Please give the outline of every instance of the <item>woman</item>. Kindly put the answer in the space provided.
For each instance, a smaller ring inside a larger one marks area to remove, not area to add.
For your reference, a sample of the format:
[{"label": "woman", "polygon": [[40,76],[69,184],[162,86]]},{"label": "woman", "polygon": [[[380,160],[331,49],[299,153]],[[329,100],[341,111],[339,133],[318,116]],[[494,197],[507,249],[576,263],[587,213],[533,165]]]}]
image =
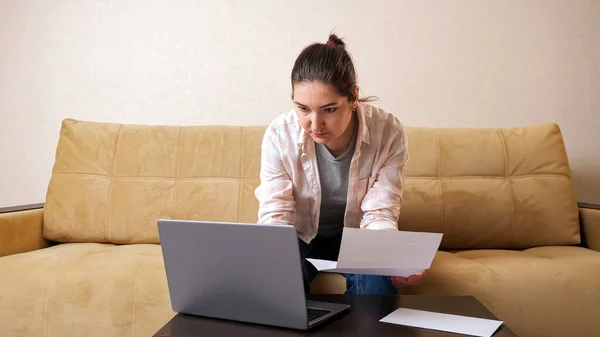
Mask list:
[{"label": "woman", "polygon": [[[297,229],[302,260],[305,288],[308,293],[310,283],[317,274],[317,270],[305,258],[337,260],[344,226],[377,230],[396,230],[402,197],[403,171],[408,158],[406,134],[400,121],[392,115],[367,104],[368,99],[360,99],[354,66],[343,41],[332,34],[326,44],[316,43],[305,48],[296,60],[291,74],[292,98],[295,109],[276,118],[267,129],[263,138],[260,176],[261,182],[255,193],[259,202],[259,223],[292,224]],[[346,275],[347,293],[374,294],[396,294],[396,287],[419,283],[422,273],[407,278],[364,275]]]}]

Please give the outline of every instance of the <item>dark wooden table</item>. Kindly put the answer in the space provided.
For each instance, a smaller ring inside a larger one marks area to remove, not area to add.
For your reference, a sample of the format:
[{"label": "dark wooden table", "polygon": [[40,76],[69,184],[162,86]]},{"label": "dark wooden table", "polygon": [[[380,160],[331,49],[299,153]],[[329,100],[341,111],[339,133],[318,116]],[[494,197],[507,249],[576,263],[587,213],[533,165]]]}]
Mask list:
[{"label": "dark wooden table", "polygon": [[[352,304],[352,308],[346,313],[307,331],[301,331],[207,318],[178,314],[171,319],[165,326],[156,333],[153,337],[236,336],[257,336],[266,337],[295,336],[382,336],[423,337],[457,337],[462,335],[379,322],[379,320],[400,307],[483,318],[498,319],[473,297],[427,296],[401,296],[341,295],[312,295],[308,298],[312,300],[335,302]],[[504,323],[492,337],[517,337]]]}]

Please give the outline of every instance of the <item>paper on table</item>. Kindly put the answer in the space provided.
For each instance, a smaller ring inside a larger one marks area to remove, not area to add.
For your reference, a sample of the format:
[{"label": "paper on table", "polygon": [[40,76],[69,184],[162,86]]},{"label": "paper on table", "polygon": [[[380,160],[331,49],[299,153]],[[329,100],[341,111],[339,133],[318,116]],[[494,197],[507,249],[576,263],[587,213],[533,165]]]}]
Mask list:
[{"label": "paper on table", "polygon": [[495,320],[477,318],[416,310],[404,308],[399,308],[380,320],[381,322],[390,323],[434,330],[443,331],[481,337],[491,337],[497,329],[501,326],[503,322]]},{"label": "paper on table", "polygon": [[338,261],[331,261],[315,259],[306,259],[320,271],[326,272],[363,274],[407,277],[421,271],[429,268],[441,242],[442,233],[412,232],[402,231],[370,230],[351,228],[344,228]]}]

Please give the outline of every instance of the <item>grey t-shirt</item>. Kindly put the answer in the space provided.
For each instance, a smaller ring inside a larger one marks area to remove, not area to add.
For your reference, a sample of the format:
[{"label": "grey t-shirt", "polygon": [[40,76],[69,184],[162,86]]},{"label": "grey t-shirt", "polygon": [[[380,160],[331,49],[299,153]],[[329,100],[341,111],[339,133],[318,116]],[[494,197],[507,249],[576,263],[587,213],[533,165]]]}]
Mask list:
[{"label": "grey t-shirt", "polygon": [[342,234],[344,223],[344,217],[346,206],[349,175],[349,170],[356,143],[357,126],[355,127],[351,142],[347,150],[339,157],[335,158],[323,144],[316,144],[316,149],[321,188],[321,203],[318,234],[325,237],[330,237]]}]

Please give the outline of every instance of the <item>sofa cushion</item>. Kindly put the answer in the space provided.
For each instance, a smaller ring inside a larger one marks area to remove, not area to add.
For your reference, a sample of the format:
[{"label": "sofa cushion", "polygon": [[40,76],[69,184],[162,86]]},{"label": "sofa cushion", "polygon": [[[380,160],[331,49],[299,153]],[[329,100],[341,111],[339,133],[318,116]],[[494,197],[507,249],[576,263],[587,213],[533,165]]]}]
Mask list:
[{"label": "sofa cushion", "polygon": [[[578,247],[555,247],[549,246],[529,249],[524,251],[502,250],[476,250],[453,253],[439,251],[420,286],[404,288],[400,293],[407,294],[434,295],[473,295],[519,336],[538,337],[557,337],[570,336],[591,337],[600,336],[600,325],[589,319],[600,311],[600,252]],[[345,281],[340,275],[321,273],[313,283],[311,290],[316,293],[343,293],[345,289]]]},{"label": "sofa cushion", "polygon": [[83,243],[79,244],[62,244],[49,248],[0,258],[0,270],[7,271],[0,274],[0,326],[4,336],[45,336],[49,337],[90,336],[151,336],[174,315],[171,308],[160,245],[151,244],[117,246],[110,244]]},{"label": "sofa cushion", "polygon": [[256,222],[258,203],[253,193],[259,181],[260,157],[260,144],[265,127],[203,126],[193,127],[128,125],[81,121],[66,119],[62,125],[55,161],[48,189],[44,213],[43,236],[54,242],[159,243],[157,219],[166,218],[250,222]]},{"label": "sofa cushion", "polygon": [[445,233],[440,247],[447,249],[513,248],[520,249],[546,245],[568,245],[580,243],[577,201],[572,184],[569,164],[559,126],[551,123],[515,128],[476,128],[429,128],[407,127],[407,134],[409,141],[409,162],[406,168],[404,198],[399,221],[399,229]]},{"label": "sofa cushion", "polygon": [[[0,275],[0,325],[7,336],[151,336],[174,315],[171,307],[160,246],[152,244],[126,245],[84,243],[80,244],[62,244],[49,248],[0,258],[0,270],[10,270]],[[402,289],[402,293],[429,295],[473,295],[520,336],[539,337],[578,336],[593,337],[600,335],[600,326],[590,319],[600,310],[600,253],[580,247],[541,247],[521,251],[499,250],[477,250],[455,253],[439,252],[420,286]],[[344,293],[345,280],[340,275],[321,273],[313,285],[313,292]]]}]

